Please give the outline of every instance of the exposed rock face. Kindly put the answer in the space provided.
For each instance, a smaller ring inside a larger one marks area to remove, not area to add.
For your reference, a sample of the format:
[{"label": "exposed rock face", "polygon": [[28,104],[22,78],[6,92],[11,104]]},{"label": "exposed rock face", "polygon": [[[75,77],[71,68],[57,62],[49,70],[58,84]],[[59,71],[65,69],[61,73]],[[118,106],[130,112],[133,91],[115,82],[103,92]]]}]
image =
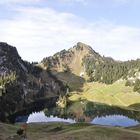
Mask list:
[{"label": "exposed rock face", "polygon": [[71,90],[71,91],[80,90],[82,87],[85,81],[89,79],[89,77],[87,74],[86,64],[85,62],[86,58],[93,59],[96,61],[101,62],[105,60],[103,59],[108,59],[112,61],[113,61],[113,59],[107,58],[105,58],[101,56],[90,47],[90,46],[80,42],[79,41],[76,45],[71,48],[67,50],[62,50],[62,51],[57,53],[50,57],[44,58],[41,63],[43,63],[44,67],[45,67],[52,71],[53,75],[54,75],[66,85],[68,85]]},{"label": "exposed rock face", "polygon": [[[6,121],[6,118],[11,115],[15,116],[14,115],[24,110],[24,113],[28,113],[36,109],[37,110],[42,109],[46,106],[49,107],[54,106],[56,101],[60,94],[63,95],[67,92],[72,91],[76,91],[81,90],[86,80],[101,82],[108,84],[111,84],[116,81],[122,79],[128,79],[135,77],[135,80],[139,79],[140,67],[140,60],[132,61],[120,62],[122,61],[116,61],[109,57],[103,57],[93,50],[90,46],[80,42],[73,47],[66,51],[66,50],[61,51],[50,57],[44,58],[41,63],[43,63],[38,65],[38,66],[22,60],[17,51],[16,48],[9,45],[5,43],[0,43],[0,120]],[[139,90],[139,85],[135,88]],[[39,65],[41,66],[43,64],[43,68],[39,67]],[[129,83],[132,81],[128,81]]]},{"label": "exposed rock face", "polygon": [[[124,80],[131,80],[133,81],[128,81],[132,85],[135,83],[136,79],[139,79],[140,67],[140,59],[128,61],[122,62],[124,61],[115,61],[113,58],[109,57],[105,57],[100,55],[91,48],[90,46],[80,42],[72,48],[68,50],[64,50],[60,52],[59,52],[52,56],[47,58],[44,58],[42,62],[44,66],[51,70],[56,77],[62,81],[70,86],[72,90],[77,90],[78,88],[75,87],[80,87],[81,88],[84,82],[84,80],[88,81],[101,82],[107,84],[111,84],[121,79]],[[74,88],[73,85],[76,85]],[[79,79],[82,78],[84,79]]]},{"label": "exposed rock face", "polygon": [[83,59],[87,56],[94,56],[95,59],[99,58],[100,59],[102,58],[99,54],[94,51],[90,46],[80,42],[78,42],[77,45],[76,45],[72,48],[70,48],[70,49],[66,51],[67,50],[62,50],[62,51],[57,53],[53,56],[46,58],[43,59],[42,63],[46,64],[49,68],[51,71],[64,72],[66,68],[68,68],[72,71],[71,72],[79,76],[80,76],[82,72],[83,73],[85,72],[85,68],[83,64]]},{"label": "exposed rock face", "polygon": [[[10,71],[14,71],[17,70],[17,73],[20,74],[24,72],[24,70],[21,65],[21,64],[25,67],[24,65],[25,65],[24,63],[19,56],[17,51],[15,47],[12,47],[5,43],[0,43],[0,75],[3,75],[9,73]],[[19,69],[16,68],[20,67],[19,68]],[[25,68],[26,69],[27,71],[27,68]]]},{"label": "exposed rock face", "polygon": [[[0,43],[0,81],[1,79],[0,86],[0,93],[1,91],[0,98],[0,120],[5,121],[6,121],[6,117],[15,113],[22,110],[28,110],[28,105],[34,104],[40,100],[44,99],[43,100],[42,105],[44,101],[45,103],[45,99],[54,98],[52,101],[51,105],[55,105],[55,103],[59,95],[65,93],[65,88],[61,82],[49,72],[22,60],[17,51],[16,48],[9,45],[5,43]],[[46,102],[45,105],[49,106]]]}]

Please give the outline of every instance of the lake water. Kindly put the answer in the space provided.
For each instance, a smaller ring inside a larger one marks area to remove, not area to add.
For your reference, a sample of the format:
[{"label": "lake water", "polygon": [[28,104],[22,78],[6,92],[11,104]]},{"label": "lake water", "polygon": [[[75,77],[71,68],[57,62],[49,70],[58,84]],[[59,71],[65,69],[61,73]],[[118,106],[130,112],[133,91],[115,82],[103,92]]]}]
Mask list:
[{"label": "lake water", "polygon": [[92,120],[91,123],[93,124],[106,125],[117,126],[121,126],[125,127],[138,125],[139,123],[139,122],[132,119],[127,118],[129,117],[118,115],[109,115],[111,116],[102,117],[98,117]]},{"label": "lake water", "polygon": [[[121,126],[125,127],[138,125],[139,123],[139,122],[129,118],[125,116],[117,115],[109,115],[111,116],[101,117],[97,117],[93,119],[90,123],[93,124],[106,125],[117,126]],[[27,122],[28,123],[47,122],[45,123],[50,122],[63,122],[72,123],[76,123],[76,121],[71,119],[65,119],[57,117],[49,116],[51,117],[46,117],[44,112],[43,111],[41,112],[33,113],[29,115]]]},{"label": "lake water", "polygon": [[[100,104],[89,102],[85,102],[84,104],[79,102],[77,102],[62,110],[62,109],[55,107],[56,108],[52,108],[44,112],[45,111],[37,112],[33,113],[27,116],[19,116],[16,118],[16,122],[25,122],[29,123],[42,122],[63,122],[72,123],[81,122],[85,122],[93,124],[105,125],[118,126],[128,127],[129,126],[134,126],[140,124],[140,112],[138,111],[131,110],[118,107],[111,106]],[[77,108],[77,109],[74,108],[78,107]]]},{"label": "lake water", "polygon": [[36,112],[29,115],[27,122],[28,123],[43,122],[62,122],[75,123],[75,121],[71,119],[65,119],[57,117],[52,116],[48,117],[44,115],[46,114],[42,111],[40,112]]}]

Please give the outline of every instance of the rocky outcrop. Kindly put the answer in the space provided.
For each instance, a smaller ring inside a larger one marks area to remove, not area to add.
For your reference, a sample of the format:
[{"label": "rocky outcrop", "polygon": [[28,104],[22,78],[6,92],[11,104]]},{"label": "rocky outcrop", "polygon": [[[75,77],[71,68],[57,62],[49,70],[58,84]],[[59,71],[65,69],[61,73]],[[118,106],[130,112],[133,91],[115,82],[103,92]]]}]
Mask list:
[{"label": "rocky outcrop", "polygon": [[55,76],[60,80],[66,85],[70,88],[70,91],[80,91],[86,79],[87,80],[89,78],[86,71],[86,66],[84,62],[85,58],[90,57],[95,58],[93,59],[102,61],[103,58],[88,45],[84,44],[85,43],[78,42],[76,45],[71,48],[67,50],[62,50],[62,51],[57,53],[50,57],[44,58],[41,63],[42,63],[44,67],[50,70],[53,74]]},{"label": "rocky outcrop", "polygon": [[[31,108],[32,105],[32,110],[30,107],[30,111],[34,110],[35,104],[39,102],[40,101],[42,101],[42,105],[43,104],[47,106],[55,105],[56,100],[59,96],[60,94],[64,94],[65,92],[65,88],[62,82],[57,79],[56,77],[52,76],[50,71],[42,69],[42,68],[36,66],[22,60],[17,51],[16,48],[11,46],[6,43],[0,43],[0,120],[3,121],[7,121],[7,118],[12,115],[23,110],[29,111],[29,105]],[[51,98],[52,103],[49,103],[51,102],[47,100]]]},{"label": "rocky outcrop", "polygon": [[[60,94],[63,95],[67,92],[74,91],[81,91],[85,81],[93,81],[105,83],[110,84],[119,80],[131,80],[134,76],[136,80],[139,80],[140,66],[140,60],[122,62],[120,61],[116,61],[110,57],[106,57],[102,56],[93,50],[90,46],[83,43],[79,42],[73,47],[68,50],[63,50],[50,57],[44,58],[41,63],[35,64],[31,64],[28,62],[22,60],[17,51],[16,48],[11,46],[6,43],[1,42],[0,45],[0,120],[5,121],[12,116],[14,116],[20,112],[22,114],[23,112],[28,114],[34,110],[38,110],[48,107],[55,106],[55,103]],[[134,82],[131,84],[139,90],[139,84],[133,85],[138,82]],[[132,81],[128,81],[129,83]]]},{"label": "rocky outcrop", "polygon": [[[93,50],[90,46],[80,42],[79,41],[76,45],[68,50],[64,50],[55,54],[55,55],[43,59],[42,62],[45,67],[51,70],[56,77],[65,83],[75,91],[77,88],[75,87],[82,87],[84,80],[88,82],[101,82],[107,84],[112,84],[117,81],[122,80],[128,80],[126,84],[126,85],[134,87],[134,91],[136,91],[140,93],[139,86],[140,61],[139,59],[135,60],[127,61],[117,61],[110,57],[108,57],[102,56]],[[73,85],[77,85],[78,81],[83,81],[78,85],[80,86],[73,87]],[[84,79],[80,80],[79,77]],[[74,76],[71,75],[74,74]]]},{"label": "rocky outcrop", "polygon": [[46,66],[52,71],[63,72],[67,70],[68,69],[73,73],[79,76],[80,76],[82,72],[83,73],[82,76],[85,72],[85,68],[83,64],[83,59],[87,56],[94,56],[95,59],[99,58],[101,59],[102,57],[90,47],[90,46],[80,42],[79,41],[76,45],[68,50],[62,50],[62,51],[57,53],[50,57],[44,58],[42,61],[42,63]]}]

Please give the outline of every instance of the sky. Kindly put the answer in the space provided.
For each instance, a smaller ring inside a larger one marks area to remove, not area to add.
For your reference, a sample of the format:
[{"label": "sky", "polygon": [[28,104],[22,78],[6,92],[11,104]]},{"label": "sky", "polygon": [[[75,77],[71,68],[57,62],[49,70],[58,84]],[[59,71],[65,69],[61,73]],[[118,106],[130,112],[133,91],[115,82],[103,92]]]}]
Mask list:
[{"label": "sky", "polygon": [[0,41],[5,42],[17,48],[20,55],[23,59],[31,62],[34,61],[41,61],[45,57],[50,56],[59,51],[64,49],[68,49],[72,47],[78,42],[82,42],[87,44],[91,46],[94,50],[102,55],[106,56],[110,56],[117,60],[127,60],[140,58],[140,19],[139,15],[140,11],[140,0],[0,0]]}]

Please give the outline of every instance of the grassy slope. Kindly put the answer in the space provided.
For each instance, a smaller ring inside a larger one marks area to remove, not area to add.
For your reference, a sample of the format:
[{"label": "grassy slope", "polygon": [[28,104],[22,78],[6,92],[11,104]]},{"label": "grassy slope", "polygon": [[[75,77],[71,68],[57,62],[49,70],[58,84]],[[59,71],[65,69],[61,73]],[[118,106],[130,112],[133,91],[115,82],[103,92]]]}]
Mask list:
[{"label": "grassy slope", "polygon": [[87,99],[89,101],[104,103],[111,105],[126,106],[132,105],[133,104],[140,103],[140,94],[136,93],[134,93],[132,88],[131,87],[127,87],[125,86],[125,82],[117,82],[111,85],[108,85],[100,83],[86,83],[83,88],[83,91],[79,93],[77,92],[73,93],[72,96],[69,97],[69,100],[74,101],[78,100],[80,98]]},{"label": "grassy slope", "polygon": [[70,89],[73,91],[77,91],[81,89],[82,88],[85,81],[84,79],[72,73],[66,73],[68,72],[64,73],[66,72],[62,72],[58,73],[54,73],[54,75],[66,85],[66,84],[69,85]]},{"label": "grassy slope", "polygon": [[[86,124],[73,124],[55,123],[51,123],[47,124],[29,124],[27,131],[27,133],[28,139],[33,140],[140,140],[140,132],[139,130],[140,126],[137,126],[137,128],[135,128],[135,131],[130,128],[128,129],[116,127],[106,126],[102,126]],[[15,135],[16,131],[18,127],[17,125],[11,126],[13,125],[1,124],[0,125],[0,139],[3,140],[9,136],[11,135]],[[14,138],[14,140],[19,140],[15,138]]]}]

